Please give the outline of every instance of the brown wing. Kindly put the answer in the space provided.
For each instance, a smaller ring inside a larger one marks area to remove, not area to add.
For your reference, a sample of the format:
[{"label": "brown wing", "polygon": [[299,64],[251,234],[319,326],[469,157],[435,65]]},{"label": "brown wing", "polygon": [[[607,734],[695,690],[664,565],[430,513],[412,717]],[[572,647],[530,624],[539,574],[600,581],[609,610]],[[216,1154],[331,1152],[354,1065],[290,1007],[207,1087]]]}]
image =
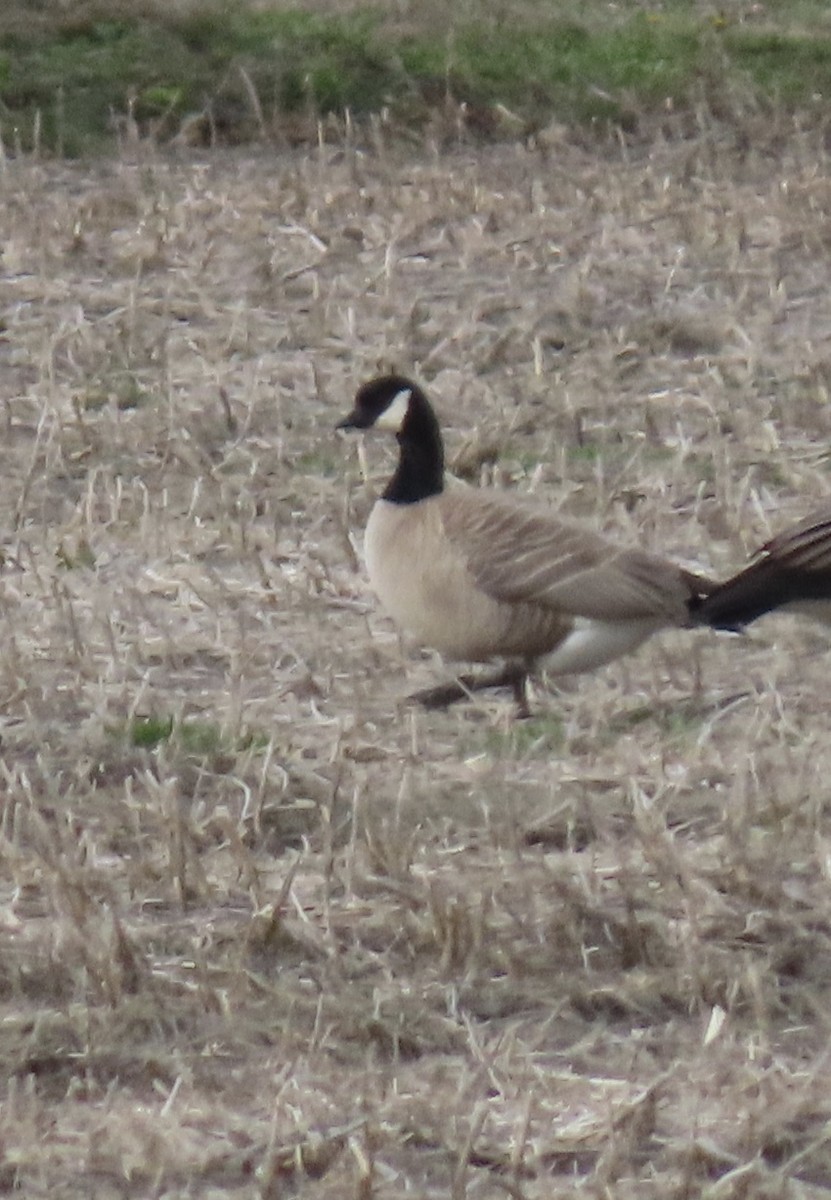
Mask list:
[{"label": "brown wing", "polygon": [[671,623],[686,623],[688,602],[695,590],[691,577],[674,564],[637,549],[622,549],[582,526],[561,519],[544,507],[516,501],[513,497],[473,490],[452,490],[441,510],[447,536],[465,560],[478,586],[496,600],[533,603],[571,616],[613,621],[653,618]]}]

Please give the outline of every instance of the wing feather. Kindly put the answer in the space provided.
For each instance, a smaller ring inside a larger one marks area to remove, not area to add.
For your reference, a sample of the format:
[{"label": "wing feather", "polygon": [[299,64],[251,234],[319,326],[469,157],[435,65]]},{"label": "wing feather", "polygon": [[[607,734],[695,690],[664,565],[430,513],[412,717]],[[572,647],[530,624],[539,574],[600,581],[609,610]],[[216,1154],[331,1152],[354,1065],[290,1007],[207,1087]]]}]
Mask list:
[{"label": "wing feather", "polygon": [[687,603],[694,590],[690,577],[676,565],[638,549],[622,549],[590,530],[560,518],[551,510],[506,496],[473,490],[447,492],[442,514],[446,535],[465,562],[477,585],[495,600],[533,603],[569,616],[611,621],[651,619],[683,624],[687,618]]}]

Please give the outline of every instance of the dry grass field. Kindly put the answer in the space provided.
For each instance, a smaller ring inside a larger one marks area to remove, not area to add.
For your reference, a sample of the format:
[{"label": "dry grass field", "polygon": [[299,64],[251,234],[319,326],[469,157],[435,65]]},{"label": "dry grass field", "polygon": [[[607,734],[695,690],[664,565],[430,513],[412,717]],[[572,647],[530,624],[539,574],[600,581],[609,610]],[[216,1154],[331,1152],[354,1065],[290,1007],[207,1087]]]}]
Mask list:
[{"label": "dry grass field", "polygon": [[335,137],[318,148],[174,158],[137,146],[100,165],[4,161],[0,178],[2,425],[0,1042],[0,1192],[31,1197],[448,1198],[810,1198],[831,1195],[831,739],[827,733],[831,644],[821,629],[791,617],[768,618],[743,638],[673,632],[598,674],[537,688],[531,720],[515,722],[509,697],[490,696],[443,714],[418,711],[405,698],[449,669],[399,637],[374,604],[359,563],[360,531],[393,449],[381,439],[359,446],[332,433],[362,378],[392,364],[426,382],[441,411],[454,468],[471,480],[531,492],[607,531],[724,575],[767,535],[829,494],[831,177],[824,133],[750,118],[740,136],[704,119],[685,139],[591,146],[551,128],[533,144],[483,148],[439,136],[413,147]]}]

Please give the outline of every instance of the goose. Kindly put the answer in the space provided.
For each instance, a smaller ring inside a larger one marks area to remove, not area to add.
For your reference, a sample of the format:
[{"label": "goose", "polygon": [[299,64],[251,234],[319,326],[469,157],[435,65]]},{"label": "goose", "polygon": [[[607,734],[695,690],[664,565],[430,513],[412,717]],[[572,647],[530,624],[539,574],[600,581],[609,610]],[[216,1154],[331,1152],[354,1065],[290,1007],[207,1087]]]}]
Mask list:
[{"label": "goose", "polygon": [[438,419],[422,387],[401,374],[390,374],[371,379],[358,389],[351,413],[336,426],[341,430],[385,430],[394,434],[400,447],[397,467],[373,507],[364,534],[365,561],[373,591],[396,624],[447,659],[477,663],[501,659],[503,666],[492,675],[460,676],[453,683],[421,691],[413,697],[429,707],[444,707],[482,688],[511,686],[520,715],[527,715],[526,682],[542,659],[552,675],[592,671],[635,649],[659,629],[700,625],[735,629],[784,604],[831,597],[831,511],[824,524],[787,535],[767,544],[762,559],[722,585],[638,547],[620,546],[583,525],[562,518],[544,505],[492,489],[446,486],[443,443]]}]

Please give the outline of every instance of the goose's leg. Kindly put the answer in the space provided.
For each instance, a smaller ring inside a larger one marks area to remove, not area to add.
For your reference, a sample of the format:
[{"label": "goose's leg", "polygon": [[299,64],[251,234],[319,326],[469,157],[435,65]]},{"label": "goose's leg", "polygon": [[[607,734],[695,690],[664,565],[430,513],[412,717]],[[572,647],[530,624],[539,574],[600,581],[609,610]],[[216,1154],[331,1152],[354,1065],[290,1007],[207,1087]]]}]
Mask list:
[{"label": "goose's leg", "polygon": [[477,676],[465,675],[460,676],[453,682],[413,693],[409,698],[421,704],[426,708],[439,709],[448,707],[452,704],[470,697],[474,692],[492,688],[511,687],[517,706],[517,715],[521,718],[531,716],[526,693],[526,686],[529,670],[527,664],[517,663],[509,663],[497,671],[486,675]]},{"label": "goose's leg", "polygon": [[527,688],[529,669],[517,665],[511,684],[516,705],[516,715],[518,719],[526,719],[532,716],[528,700]]}]

